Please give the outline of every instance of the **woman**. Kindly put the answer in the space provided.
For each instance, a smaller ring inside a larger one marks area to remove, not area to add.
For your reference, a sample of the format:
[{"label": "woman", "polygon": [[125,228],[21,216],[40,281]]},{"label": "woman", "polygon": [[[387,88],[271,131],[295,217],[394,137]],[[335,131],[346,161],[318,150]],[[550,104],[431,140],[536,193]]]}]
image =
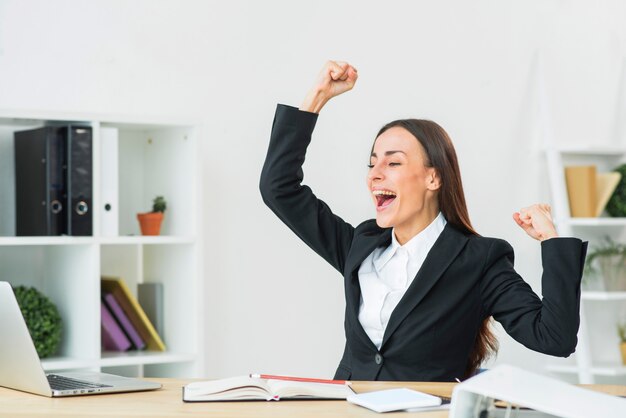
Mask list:
[{"label": "woman", "polygon": [[308,93],[300,109],[279,105],[275,116],[269,148],[261,177],[260,188],[264,201],[286,225],[344,276],[346,304],[345,321],[346,347],[334,378],[356,380],[445,381],[471,376],[497,348],[497,342],[489,327],[490,317],[495,318],[513,338],[533,350],[565,358],[575,351],[579,321],[580,283],[587,245],[577,238],[557,238],[548,205],[538,203],[513,214],[514,221],[531,237],[541,242],[543,268],[542,301],[513,269],[513,248],[506,241],[479,236],[472,228],[467,211],[455,150],[445,131],[433,122],[421,120],[400,120],[389,123],[380,130],[372,147],[367,182],[376,210],[376,219],[363,222],[355,228],[338,217],[302,183],[302,165],[318,114],[328,100],[351,89],[357,80],[357,70],[347,63],[330,61],[325,65],[315,85]]}]

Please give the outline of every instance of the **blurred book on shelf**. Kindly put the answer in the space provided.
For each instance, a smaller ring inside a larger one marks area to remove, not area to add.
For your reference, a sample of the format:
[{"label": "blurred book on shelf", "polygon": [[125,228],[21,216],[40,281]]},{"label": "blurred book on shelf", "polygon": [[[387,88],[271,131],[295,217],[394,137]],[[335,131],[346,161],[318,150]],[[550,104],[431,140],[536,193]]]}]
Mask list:
[{"label": "blurred book on shelf", "polygon": [[602,213],[621,178],[620,174],[616,172],[602,173],[598,173],[595,165],[589,165],[587,166],[571,166],[565,167],[565,176],[571,217],[599,217]]},{"label": "blurred book on shelf", "polygon": [[132,345],[130,341],[124,333],[103,301],[101,301],[101,340],[103,349],[113,351],[126,351],[131,348]]},{"label": "blurred book on shelf", "polygon": [[151,283],[142,283],[138,284],[138,299],[139,303],[154,326],[157,332],[161,335],[163,334],[164,326],[163,287],[162,283]]},{"label": "blurred book on shelf", "polygon": [[101,277],[101,290],[102,294],[112,294],[142,339],[145,343],[148,350],[159,351],[165,351],[166,347],[164,343],[143,309],[136,299],[123,279],[116,277]]},{"label": "blurred book on shelf", "polygon": [[105,304],[109,309],[111,313],[132,344],[134,349],[140,350],[144,349],[146,345],[136,329],[112,293],[103,293],[103,300]]},{"label": "blurred book on shelf", "polygon": [[606,207],[611,197],[615,191],[622,177],[621,173],[615,172],[610,172],[608,173],[597,173],[596,182],[597,186],[596,203],[596,216],[600,216]]}]

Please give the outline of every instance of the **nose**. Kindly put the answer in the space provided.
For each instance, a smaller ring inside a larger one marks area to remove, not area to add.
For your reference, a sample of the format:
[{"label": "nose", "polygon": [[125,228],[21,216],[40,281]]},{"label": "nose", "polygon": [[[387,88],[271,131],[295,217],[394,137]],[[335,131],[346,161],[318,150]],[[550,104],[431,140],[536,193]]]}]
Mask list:
[{"label": "nose", "polygon": [[378,163],[373,165],[369,170],[367,177],[368,181],[371,182],[375,180],[381,180],[384,178],[384,174],[380,164],[379,165]]}]

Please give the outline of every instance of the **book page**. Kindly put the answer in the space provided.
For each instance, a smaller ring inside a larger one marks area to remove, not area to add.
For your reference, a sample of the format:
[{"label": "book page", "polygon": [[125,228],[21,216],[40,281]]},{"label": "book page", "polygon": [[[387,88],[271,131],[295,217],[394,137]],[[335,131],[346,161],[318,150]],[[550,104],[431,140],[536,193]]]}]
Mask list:
[{"label": "book page", "polygon": [[349,385],[341,384],[322,383],[312,382],[304,382],[268,379],[267,382],[273,393],[281,398],[311,398],[334,399],[345,399],[350,395],[354,394]]},{"label": "book page", "polygon": [[272,399],[271,389],[263,379],[253,378],[246,376],[240,376],[229,378],[210,381],[193,382],[185,386],[185,400],[226,400],[249,399]]}]

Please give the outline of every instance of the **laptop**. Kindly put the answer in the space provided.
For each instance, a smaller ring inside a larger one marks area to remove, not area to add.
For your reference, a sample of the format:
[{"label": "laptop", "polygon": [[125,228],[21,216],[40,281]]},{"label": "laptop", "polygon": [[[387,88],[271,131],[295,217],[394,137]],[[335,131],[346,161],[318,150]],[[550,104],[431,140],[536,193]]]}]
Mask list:
[{"label": "laptop", "polygon": [[103,373],[89,372],[81,372],[46,374],[42,367],[34,345],[16,299],[12,288],[9,283],[0,281],[0,386],[50,397],[57,397],[151,390],[161,388],[162,384]]}]

